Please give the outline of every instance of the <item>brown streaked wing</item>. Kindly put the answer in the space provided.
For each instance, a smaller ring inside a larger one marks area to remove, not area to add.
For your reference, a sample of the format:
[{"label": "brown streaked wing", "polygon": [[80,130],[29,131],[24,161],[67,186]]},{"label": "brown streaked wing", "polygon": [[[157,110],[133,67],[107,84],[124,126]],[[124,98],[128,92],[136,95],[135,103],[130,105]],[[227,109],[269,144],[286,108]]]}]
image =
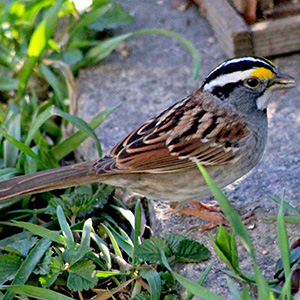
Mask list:
[{"label": "brown streaked wing", "polygon": [[126,172],[171,172],[185,170],[196,167],[192,159],[196,158],[204,165],[210,165],[228,163],[238,154],[238,142],[247,136],[248,132],[243,119],[224,108],[222,109],[212,105],[203,105],[203,99],[193,95],[179,102],[155,118],[146,123],[132,132],[115,146],[109,154],[110,159],[115,158],[110,162],[115,166],[109,171]]}]

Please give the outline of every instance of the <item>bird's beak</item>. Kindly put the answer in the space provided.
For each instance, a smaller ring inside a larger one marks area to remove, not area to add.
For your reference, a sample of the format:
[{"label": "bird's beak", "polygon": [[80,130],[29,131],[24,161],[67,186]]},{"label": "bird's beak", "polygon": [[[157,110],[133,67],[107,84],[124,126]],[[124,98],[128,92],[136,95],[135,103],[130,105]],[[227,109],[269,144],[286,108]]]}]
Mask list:
[{"label": "bird's beak", "polygon": [[288,75],[280,73],[277,73],[275,77],[272,79],[271,79],[267,88],[267,89],[271,91],[275,91],[284,89],[291,88],[295,87],[295,79],[292,77]]}]

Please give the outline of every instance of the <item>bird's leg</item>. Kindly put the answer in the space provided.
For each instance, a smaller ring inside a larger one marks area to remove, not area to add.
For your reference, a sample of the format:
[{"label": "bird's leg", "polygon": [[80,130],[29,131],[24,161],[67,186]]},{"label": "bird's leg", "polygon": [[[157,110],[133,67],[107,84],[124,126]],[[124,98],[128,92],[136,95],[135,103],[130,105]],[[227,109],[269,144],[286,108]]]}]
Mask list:
[{"label": "bird's leg", "polygon": [[222,214],[222,210],[218,204],[208,204],[200,202],[196,200],[191,200],[187,202],[191,204],[196,208],[199,209],[201,209],[213,212],[221,212]]},{"label": "bird's leg", "polygon": [[[190,200],[188,203],[194,206],[194,208],[182,207],[182,203],[169,203],[172,210],[167,212],[166,214],[171,213],[177,213],[181,215],[185,214],[194,216],[202,218],[210,221],[211,222],[200,227],[200,231],[204,231],[215,228],[219,225],[223,225],[228,226],[229,224],[228,220],[224,215],[219,205],[215,204],[211,205],[202,203],[196,200]],[[241,215],[241,219],[242,219],[244,224],[247,224],[255,214],[254,213],[255,209],[245,214]]]},{"label": "bird's leg", "polygon": [[192,200],[188,202],[194,206],[194,208],[183,207],[182,209],[181,204],[182,203],[170,203],[170,208],[171,206],[172,210],[167,212],[166,214],[175,212],[181,215],[184,214],[190,215],[206,219],[212,222],[210,222],[210,223],[202,226],[200,230],[203,231],[214,228],[215,227],[221,224],[224,225],[229,225],[229,223],[225,216],[223,214],[219,206],[217,205],[210,205],[204,204],[196,200]]}]

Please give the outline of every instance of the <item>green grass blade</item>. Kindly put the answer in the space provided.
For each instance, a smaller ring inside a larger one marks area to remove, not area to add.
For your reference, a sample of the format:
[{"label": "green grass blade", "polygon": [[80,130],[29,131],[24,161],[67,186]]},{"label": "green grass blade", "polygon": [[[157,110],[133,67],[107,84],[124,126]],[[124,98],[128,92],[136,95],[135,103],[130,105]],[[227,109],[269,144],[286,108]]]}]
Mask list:
[{"label": "green grass blade", "polygon": [[[133,36],[133,33],[128,33],[111,38],[110,38],[104,41],[99,42],[96,46],[92,47],[87,53],[85,57],[85,60],[80,64],[84,65],[91,65],[95,64],[99,62],[111,54],[114,49],[122,42]],[[78,65],[77,68],[81,66],[82,65]]]},{"label": "green grass blade", "polygon": [[101,225],[104,229],[108,235],[112,244],[114,251],[116,255],[122,258],[123,257],[117,242],[112,233],[104,224],[101,224]]},{"label": "green grass blade", "polygon": [[79,253],[82,250],[80,249],[85,249],[90,248],[90,238],[92,227],[92,219],[90,218],[84,222],[84,226],[83,227],[81,240],[80,245],[78,248]]},{"label": "green grass blade", "polygon": [[118,272],[106,271],[97,271],[96,276],[99,278],[109,278],[113,276],[130,276],[130,274]]},{"label": "green grass blade", "polygon": [[111,262],[111,258],[110,254],[109,249],[104,241],[96,234],[92,232],[91,235],[91,237],[95,242],[97,244],[103,255],[103,259],[105,260],[106,264],[107,271],[108,270],[110,270],[112,266]]},{"label": "green grass blade", "polygon": [[162,284],[161,279],[159,274],[156,270],[152,269],[148,269],[146,270],[142,270],[138,273],[142,276],[141,277],[146,279],[150,287],[150,300],[159,300],[161,296]]},{"label": "green grass blade", "polygon": [[53,108],[53,113],[60,116],[68,121],[72,124],[77,128],[85,133],[89,136],[94,139],[96,147],[99,157],[103,156],[102,155],[102,151],[100,142],[97,137],[97,136],[93,130],[89,125],[89,124],[82,119],[73,115],[71,115],[57,108]]},{"label": "green grass blade", "polygon": [[161,252],[161,259],[166,268],[171,272],[174,277],[186,290],[190,292],[194,295],[199,297],[204,300],[225,300],[225,299],[200,285],[184,277],[173,271],[170,267],[164,252]]},{"label": "green grass blade", "polygon": [[255,277],[258,288],[259,299],[274,299],[266,280],[262,275],[257,265],[253,246],[248,232],[245,226],[241,220],[238,214],[234,209],[224,194],[202,166],[197,160],[196,162],[206,182],[210,188],[215,198],[218,202],[223,212],[236,232],[239,236],[244,246],[250,255],[253,261],[253,266],[255,273]]},{"label": "green grass blade", "polygon": [[0,77],[0,90],[3,91],[9,91],[16,90],[18,89],[19,81],[20,80],[8,77],[2,78],[4,77]]},{"label": "green grass blade", "polygon": [[1,170],[0,171],[0,181],[2,181],[13,177],[22,173],[21,172],[19,169],[15,168],[6,168]]},{"label": "green grass blade", "polygon": [[251,240],[248,232],[245,226],[241,220],[238,214],[234,209],[224,194],[217,185],[197,160],[196,162],[207,184],[211,190],[215,198],[218,202],[223,212],[228,219],[235,231],[235,233],[239,235],[246,249],[249,253],[254,261],[256,261],[255,255]]},{"label": "green grass blade", "polygon": [[[9,140],[5,140],[7,141],[4,141],[4,163],[5,167],[9,168],[10,167],[15,167],[18,158],[19,150],[19,149],[12,144]],[[16,115],[10,119],[10,121],[8,125],[7,133],[16,141],[20,141],[21,137],[21,114]]]},{"label": "green grass blade", "polygon": [[141,243],[140,238],[141,233],[142,219],[142,207],[140,201],[141,200],[138,200],[135,207],[135,218],[134,235],[134,247],[136,247]]},{"label": "green grass blade", "polygon": [[28,297],[32,297],[41,300],[54,300],[52,299],[59,300],[73,300],[73,298],[68,297],[60,293],[47,289],[34,286],[27,285],[23,285],[21,286],[9,286],[11,287],[7,288],[16,294],[23,295]]},{"label": "green grass blade", "polygon": [[63,102],[67,97],[66,93],[65,95],[66,88],[65,83],[54,74],[49,67],[44,64],[40,64],[39,68],[41,71],[45,79],[50,85],[54,91],[61,104],[63,105]]},{"label": "green grass blade", "polygon": [[35,154],[32,150],[21,142],[17,140],[8,134],[4,129],[0,127],[0,133],[11,143],[21,151],[25,153],[27,155],[39,162],[46,170],[48,167],[44,162],[40,160],[39,156]]},{"label": "green grass blade", "polygon": [[74,248],[75,244],[72,232],[69,225],[68,224],[65,216],[63,210],[59,204],[56,211],[58,220],[64,237],[65,237],[65,241],[68,248]]},{"label": "green grass blade", "polygon": [[53,231],[43,227],[28,222],[16,221],[13,223],[9,225],[11,226],[15,226],[26,229],[32,233],[41,237],[46,238],[54,242],[56,242],[60,244],[65,244],[65,238],[57,233]]},{"label": "green grass blade", "polygon": [[[281,256],[285,277],[286,279],[291,277],[290,256],[288,237],[288,236],[284,220],[284,207],[283,196],[282,198],[281,205],[278,213],[277,228],[278,242],[280,250]],[[291,282],[289,279],[289,282],[286,282],[287,286],[287,300],[291,300],[292,299],[291,292]],[[285,296],[282,298],[285,299]]]},{"label": "green grass blade", "polygon": [[135,216],[132,212],[132,211],[127,208],[127,209],[113,205],[109,205],[113,208],[119,212],[130,224],[133,229],[135,228]]},{"label": "green grass blade", "polygon": [[27,84],[35,66],[39,59],[39,58],[48,46],[48,42],[52,37],[55,31],[58,18],[58,14],[63,0],[57,0],[55,5],[50,6],[46,12],[44,13],[44,17],[40,23],[36,27],[33,33],[29,42],[28,49],[28,56],[20,72],[19,93],[19,98],[23,97],[24,93],[25,93]]},{"label": "green grass blade", "polygon": [[[196,282],[197,284],[201,286],[204,282],[212,268],[213,264],[210,264],[202,274]],[[183,299],[186,300],[190,300],[192,299],[194,295],[190,292],[188,292],[187,296]]]},{"label": "green grass blade", "polygon": [[133,256],[134,246],[132,241],[125,231],[122,228],[118,227],[119,234],[113,227],[108,224],[107,226],[108,228],[111,232],[119,247],[120,248],[131,258],[133,258]]},{"label": "green grass blade", "polygon": [[198,75],[200,67],[200,57],[198,52],[196,48],[187,40],[182,36],[177,33],[168,30],[156,28],[150,29],[145,29],[130,33],[128,33],[115,37],[111,38],[99,43],[98,45],[90,49],[86,55],[85,64],[95,64],[99,62],[109,55],[120,43],[132,37],[147,34],[156,34],[163,35],[168,37],[177,39],[188,51],[192,55],[193,59],[193,76],[192,74],[193,79],[196,79]]},{"label": "green grass blade", "polygon": [[141,243],[140,239],[142,222],[142,209],[141,204],[139,199],[135,206],[135,211],[134,216],[135,216],[134,230],[134,245],[132,259],[133,264],[135,264],[136,263],[135,250],[137,246]]},{"label": "green grass blade", "polygon": [[19,99],[20,99],[24,96],[29,79],[38,60],[38,58],[36,57],[27,57],[27,58],[24,63],[23,66],[20,71],[19,76],[19,84],[18,89]]},{"label": "green grass blade", "polygon": [[197,77],[199,72],[200,66],[200,58],[198,50],[192,45],[189,41],[179,34],[172,31],[159,28],[154,28],[150,29],[143,29],[133,33],[133,36],[136,36],[146,34],[156,34],[163,35],[168,37],[177,39],[186,49],[192,56],[193,60],[193,71],[192,78],[195,80]]},{"label": "green grass blade", "polygon": [[272,198],[272,200],[280,205],[281,205],[282,200],[283,201],[283,205],[284,209],[288,210],[289,211],[296,215],[298,217],[300,217],[300,215],[298,211],[292,206],[287,202],[283,200],[279,197],[274,195],[268,195],[271,200]]},{"label": "green grass blade", "polygon": [[43,123],[45,123],[50,117],[54,115],[54,107],[55,106],[51,105],[41,113],[38,116],[31,125],[28,131],[27,137],[25,141],[25,145],[27,146],[30,145],[30,144],[34,137],[37,131],[39,130]]},{"label": "green grass blade", "polygon": [[[29,254],[23,262],[16,275],[13,281],[12,280],[12,285],[21,285],[25,284],[34,269],[44,254],[50,246],[52,242],[50,240],[46,239],[41,239],[34,247],[30,252]],[[4,298],[1,300],[10,300],[14,299],[14,295],[15,296],[13,291],[8,290],[5,294]]]},{"label": "green grass blade", "polygon": [[256,263],[257,262],[254,262],[253,267],[255,272],[255,276],[256,282],[258,289],[258,299],[275,300],[274,296],[271,291],[267,282],[260,271]]},{"label": "green grass blade", "polygon": [[77,22],[73,24],[69,31],[69,40],[73,40],[74,38],[81,30],[86,29],[87,26],[100,18],[108,11],[112,8],[112,3],[106,3],[103,0],[103,4],[100,3],[99,7],[93,9],[83,15]]},{"label": "green grass blade", "polygon": [[[83,131],[79,131],[63,141],[59,144],[55,146],[50,150],[50,154],[54,157],[56,161],[60,161],[62,159],[77,148],[89,135]],[[119,105],[108,109],[100,113],[89,122],[89,126],[94,130],[113,112],[119,107]]]},{"label": "green grass blade", "polygon": [[58,14],[61,5],[63,1],[61,0],[57,0],[55,4],[48,9],[45,13],[44,17],[38,25],[32,35],[28,47],[28,57],[40,57],[43,52],[48,45],[48,43],[55,31],[58,18]]},{"label": "green grass blade", "polygon": [[[296,216],[284,216],[284,221],[285,223],[300,224],[300,217]],[[277,219],[278,217],[273,216],[271,217],[263,218],[264,220],[273,221],[277,221]]]}]

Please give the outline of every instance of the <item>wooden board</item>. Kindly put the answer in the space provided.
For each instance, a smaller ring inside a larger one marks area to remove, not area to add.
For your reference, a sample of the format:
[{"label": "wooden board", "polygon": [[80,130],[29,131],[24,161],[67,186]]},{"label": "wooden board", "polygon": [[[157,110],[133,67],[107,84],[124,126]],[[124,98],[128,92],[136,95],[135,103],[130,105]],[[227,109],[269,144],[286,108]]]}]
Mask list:
[{"label": "wooden board", "polygon": [[226,0],[200,0],[201,4],[201,9],[210,23],[221,46],[225,52],[229,57],[248,54],[252,54],[252,45],[250,28],[246,25],[243,19],[235,10]]},{"label": "wooden board", "polygon": [[202,11],[210,23],[221,46],[228,57],[247,55],[273,56],[283,54],[300,50],[300,15],[274,20],[262,21],[250,26],[247,25],[242,17],[231,5],[227,0],[193,0],[200,5]]},{"label": "wooden board", "polygon": [[295,16],[287,17],[280,19],[260,22],[251,26],[252,35],[253,43],[253,53],[257,55],[270,56],[284,54],[291,52],[300,51],[300,15]]}]

